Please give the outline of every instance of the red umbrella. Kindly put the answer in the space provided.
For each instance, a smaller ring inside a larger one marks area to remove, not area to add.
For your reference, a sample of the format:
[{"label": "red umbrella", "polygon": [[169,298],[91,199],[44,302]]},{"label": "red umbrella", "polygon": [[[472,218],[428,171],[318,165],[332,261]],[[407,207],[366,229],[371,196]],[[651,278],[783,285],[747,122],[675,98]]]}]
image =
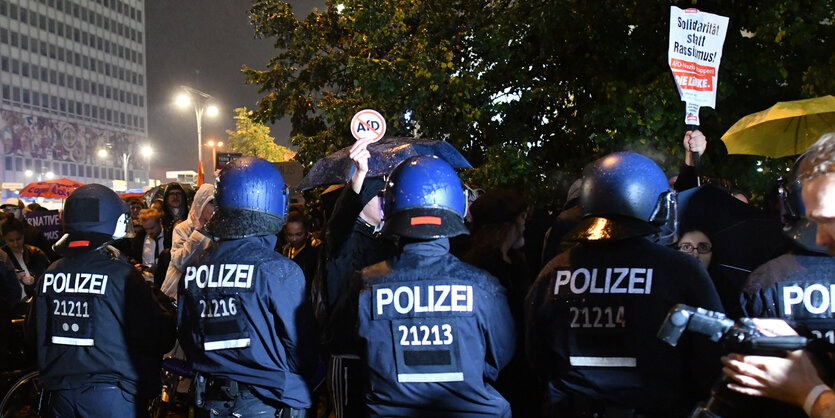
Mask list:
[{"label": "red umbrella", "polygon": [[142,198],[144,194],[144,192],[132,192],[128,193],[123,193],[119,194],[119,197],[123,199],[132,198],[130,197]]},{"label": "red umbrella", "polygon": [[23,197],[39,197],[64,199],[68,197],[70,193],[83,184],[76,181],[64,178],[51,180],[34,182],[26,186],[21,190],[19,195]]}]

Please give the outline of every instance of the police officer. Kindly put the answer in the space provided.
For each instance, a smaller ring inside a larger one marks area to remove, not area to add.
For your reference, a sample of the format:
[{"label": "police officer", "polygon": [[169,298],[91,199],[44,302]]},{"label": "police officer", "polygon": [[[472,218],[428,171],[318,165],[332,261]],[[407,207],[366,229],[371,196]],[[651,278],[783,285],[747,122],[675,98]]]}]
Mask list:
[{"label": "police officer", "polygon": [[197,406],[211,416],[248,416],[263,414],[285,417],[303,417],[311,404],[309,381],[316,364],[316,328],[310,304],[304,294],[305,280],[302,271],[295,263],[274,251],[277,233],[281,228],[286,208],[283,177],[272,164],[260,158],[242,157],[225,166],[220,172],[215,195],[215,211],[205,228],[218,240],[192,264],[187,266],[179,283],[179,320],[181,345],[199,375],[196,379]]},{"label": "police officer", "polygon": [[491,385],[512,356],[515,340],[514,326],[503,287],[488,273],[460,261],[449,253],[449,237],[468,233],[463,221],[466,210],[466,197],[455,171],[439,157],[419,156],[406,159],[392,172],[384,193],[384,236],[397,239],[399,256],[363,269],[358,297],[357,330],[361,356],[366,368],[366,414],[373,416],[510,416],[509,404]]},{"label": "police officer", "polygon": [[798,177],[801,167],[810,156],[806,153],[798,158],[780,188],[780,194],[784,225],[783,231],[793,242],[792,251],[767,262],[752,272],[749,276],[741,297],[741,303],[746,316],[755,317],[782,318],[805,326],[818,337],[824,337],[835,344],[835,318],[832,313],[831,304],[830,284],[835,284],[835,259],[828,256],[826,248],[816,244],[817,224],[805,216],[805,207],[801,198],[802,185]]},{"label": "police officer", "polygon": [[694,258],[653,242],[652,237],[661,231],[661,226],[674,211],[673,198],[665,175],[657,165],[646,157],[630,152],[621,152],[606,156],[585,167],[579,201],[585,218],[566,236],[579,244],[553,258],[542,270],[526,299],[526,345],[530,361],[549,383],[549,413],[564,416],[683,416],[702,398],[707,397],[710,384],[718,375],[719,348],[705,340],[700,346],[682,343],[674,350],[655,337],[670,308],[679,303],[722,311],[718,295],[706,271]]},{"label": "police officer", "polygon": [[38,365],[50,415],[58,417],[87,416],[147,416],[147,399],[160,392],[159,373],[162,355],[172,347],[176,337],[175,309],[161,293],[152,291],[136,270],[107,243],[133,234],[129,207],[111,190],[95,183],[78,188],[65,201],[63,220],[66,233],[56,245],[56,250],[64,257],[51,265],[37,281],[35,300],[27,320],[28,336],[36,345]]}]

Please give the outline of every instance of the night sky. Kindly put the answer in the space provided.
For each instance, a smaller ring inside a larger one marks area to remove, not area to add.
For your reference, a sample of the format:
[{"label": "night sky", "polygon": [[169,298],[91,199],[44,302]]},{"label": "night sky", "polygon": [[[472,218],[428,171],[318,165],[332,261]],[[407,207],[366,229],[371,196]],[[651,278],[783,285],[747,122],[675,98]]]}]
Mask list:
[{"label": "night sky", "polygon": [[[246,86],[240,70],[244,64],[257,69],[263,69],[275,52],[270,39],[255,39],[254,32],[248,22],[247,11],[251,3],[244,0],[209,1],[201,0],[145,1],[146,14],[146,39],[148,130],[149,141],[155,152],[151,162],[151,177],[164,180],[165,170],[196,170],[197,152],[197,136],[196,119],[193,109],[181,109],[173,104],[179,85],[187,85],[213,95],[221,113],[213,118],[203,116],[203,143],[212,138],[226,140],[226,130],[234,128],[234,109],[243,106],[253,109],[259,96],[256,86]],[[289,2],[299,17],[305,17],[313,8],[324,9],[325,0],[298,0]],[[271,135],[276,138],[278,144],[287,146],[290,129],[289,120],[280,120],[271,126]],[[211,169],[211,149],[206,146],[203,150],[204,165],[208,174]]]}]

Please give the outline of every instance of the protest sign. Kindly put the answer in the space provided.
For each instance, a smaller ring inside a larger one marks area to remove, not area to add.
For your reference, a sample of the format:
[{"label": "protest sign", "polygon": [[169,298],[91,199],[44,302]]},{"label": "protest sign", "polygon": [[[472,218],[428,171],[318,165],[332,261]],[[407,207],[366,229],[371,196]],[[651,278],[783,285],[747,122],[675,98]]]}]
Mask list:
[{"label": "protest sign", "polygon": [[377,111],[370,109],[363,109],[355,114],[351,121],[351,132],[357,141],[362,141],[373,142],[379,140],[384,136],[386,129],[386,122],[382,115]]},{"label": "protest sign", "polygon": [[25,214],[26,221],[31,225],[36,227],[42,231],[47,241],[53,244],[60,238],[61,228],[58,210],[51,210],[47,211],[38,211]]},{"label": "protest sign", "polygon": [[715,104],[718,81],[718,71],[722,54],[722,49],[727,30],[729,18],[700,11],[696,9],[681,9],[671,5],[670,14],[670,35],[668,55],[668,63],[676,82],[681,99],[686,103],[686,116],[685,120],[688,125],[699,125],[699,108],[704,105],[715,109]]}]

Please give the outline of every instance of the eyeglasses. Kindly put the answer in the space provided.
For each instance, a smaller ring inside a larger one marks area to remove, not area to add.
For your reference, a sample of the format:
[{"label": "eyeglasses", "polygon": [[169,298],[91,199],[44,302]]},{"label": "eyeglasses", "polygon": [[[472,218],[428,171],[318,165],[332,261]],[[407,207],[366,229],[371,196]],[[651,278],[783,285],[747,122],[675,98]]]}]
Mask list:
[{"label": "eyeglasses", "polygon": [[712,252],[712,245],[709,243],[701,242],[696,245],[689,243],[683,243],[678,246],[679,251],[687,253],[691,253],[695,250],[700,254],[707,254]]}]

